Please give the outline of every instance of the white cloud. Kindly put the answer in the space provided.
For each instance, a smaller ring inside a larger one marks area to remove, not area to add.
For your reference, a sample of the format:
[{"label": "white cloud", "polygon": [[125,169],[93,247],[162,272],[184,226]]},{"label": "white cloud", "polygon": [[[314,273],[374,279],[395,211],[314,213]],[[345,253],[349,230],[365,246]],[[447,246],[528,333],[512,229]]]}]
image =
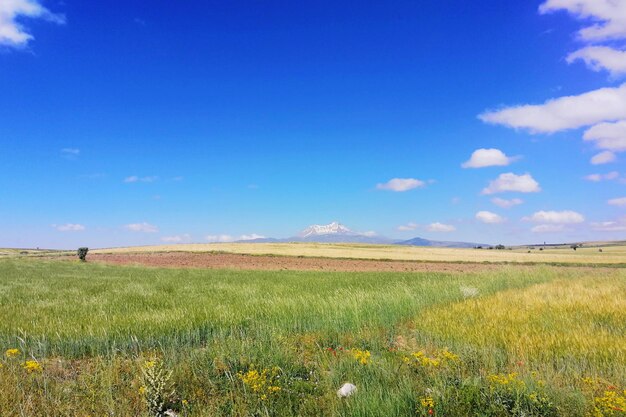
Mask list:
[{"label": "white cloud", "polygon": [[17,21],[22,18],[41,19],[58,24],[65,24],[65,16],[53,13],[43,6],[36,0],[2,0],[0,3],[0,45],[18,48],[27,46],[28,42],[34,38],[31,34],[27,32],[25,27]]},{"label": "white cloud", "polygon": [[585,179],[592,182],[598,182],[602,181],[603,177],[603,175],[599,174],[591,174],[584,177],[584,179]]},{"label": "white cloud", "polygon": [[609,151],[604,151],[595,155],[590,159],[590,163],[594,165],[599,165],[613,162],[616,160],[616,156],[613,152]]},{"label": "white cloud", "polygon": [[478,149],[473,152],[469,160],[460,165],[464,168],[479,168],[493,166],[506,166],[518,158],[506,156],[501,150],[493,148],[487,149]]},{"label": "white cloud", "polygon": [[523,200],[518,198],[508,199],[504,199],[497,197],[491,199],[491,202],[499,207],[507,209],[517,205],[523,204]]},{"label": "white cloud", "polygon": [[381,183],[377,184],[376,188],[380,190],[387,190],[397,192],[402,192],[410,190],[416,188],[421,188],[425,186],[425,182],[418,179],[410,178],[394,178],[385,183]]},{"label": "white cloud", "polygon": [[427,226],[427,230],[433,232],[452,232],[456,230],[456,228],[452,225],[443,224],[438,222],[434,222]]},{"label": "white cloud", "polygon": [[589,26],[582,28],[578,33],[579,38],[584,41],[594,42],[626,38],[626,2],[619,0],[547,0],[539,8],[540,13],[547,13],[564,10],[572,14],[579,19],[590,22]]},{"label": "white cloud", "polygon": [[[533,133],[550,133],[587,126],[591,126],[584,134],[584,140],[594,141],[598,148],[606,151],[593,156],[591,164],[601,164],[615,161],[615,152],[626,151],[626,83],[619,86],[603,88],[580,94],[550,99],[541,104],[530,104],[506,107],[495,111],[487,111],[478,116],[486,123],[498,124],[517,129],[525,129]],[[549,13],[562,10],[566,11],[584,22],[584,26],[578,33],[578,38],[586,44],[566,57],[568,64],[581,59],[593,71],[607,70],[614,76],[626,74],[626,51],[615,47],[615,40],[626,40],[626,0],[546,0],[539,8],[540,13]],[[601,41],[610,44],[600,45]]]},{"label": "white cloud", "polygon": [[588,67],[594,71],[600,71],[604,69],[610,72],[613,76],[617,76],[626,73],[626,51],[622,51],[606,46],[587,46],[568,55],[566,59],[569,64],[577,60],[582,60],[586,65]]},{"label": "white cloud", "polygon": [[626,83],[618,87],[612,88],[602,88],[579,95],[562,97],[548,100],[544,104],[534,105],[524,105],[509,107],[496,111],[488,111],[478,116],[485,123],[499,124],[518,129],[526,129],[533,133],[550,133],[587,126],[606,121],[615,121],[626,118]]},{"label": "white cloud", "polygon": [[161,241],[163,242],[170,243],[177,243],[188,242],[192,239],[190,234],[181,234],[183,235],[165,236],[161,237]]},{"label": "white cloud", "polygon": [[617,198],[611,199],[606,202],[610,205],[612,205],[622,207],[626,207],[626,197],[620,197],[622,198]]},{"label": "white cloud", "polygon": [[601,231],[613,232],[620,231],[626,231],[626,217],[621,218],[616,221],[610,221],[591,223],[592,230]]},{"label": "white cloud", "polygon": [[126,177],[123,181],[125,183],[129,183],[144,182],[149,183],[158,180],[158,176],[146,176],[142,177],[134,176],[128,176],[130,177]]},{"label": "white cloud", "polygon": [[71,159],[77,158],[80,154],[80,150],[76,148],[62,148],[61,151],[62,156],[66,158]]},{"label": "white cloud", "polygon": [[411,222],[409,222],[409,223],[405,225],[401,225],[397,227],[397,230],[400,231],[412,231],[417,229],[419,225],[415,223]]},{"label": "white cloud", "polygon": [[573,224],[580,223],[584,222],[584,216],[577,212],[569,210],[562,211],[540,211],[536,212],[531,216],[522,218],[523,220],[538,223],[563,224]]},{"label": "white cloud", "polygon": [[144,222],[142,223],[138,223],[128,224],[124,226],[123,226],[126,230],[134,232],[151,233],[155,233],[159,231],[158,227],[154,225]]},{"label": "white cloud", "polygon": [[616,171],[612,171],[606,174],[591,174],[584,177],[584,179],[593,182],[599,182],[605,180],[611,180],[618,179],[620,174]]},{"label": "white cloud", "polygon": [[567,230],[564,225],[558,224],[545,224],[541,225],[538,225],[531,228],[531,232],[536,233],[551,233],[562,232]]},{"label": "white cloud", "polygon": [[500,175],[497,179],[490,182],[488,186],[482,190],[482,194],[486,195],[505,192],[516,192],[529,193],[542,191],[539,185],[530,174],[517,175],[513,173],[505,173]]},{"label": "white cloud", "polygon": [[221,235],[207,235],[205,238],[207,241],[215,243],[230,242],[234,241],[236,239],[231,236],[232,235],[223,234]]},{"label": "white cloud", "polygon": [[626,151],[626,121],[622,120],[614,123],[601,123],[594,126],[585,131],[583,137],[585,141],[593,141],[597,148],[605,150],[620,152],[621,151]]},{"label": "white cloud", "polygon": [[244,234],[240,236],[238,240],[244,240],[242,241],[250,240],[261,239],[265,238],[265,236],[253,233],[251,234]]},{"label": "white cloud", "polygon": [[475,218],[480,221],[484,223],[491,224],[495,224],[502,223],[506,220],[503,217],[495,213],[487,211],[480,211],[476,213]]},{"label": "white cloud", "polygon": [[83,231],[85,230],[85,226],[80,224],[76,224],[68,223],[67,224],[59,225],[55,225],[57,224],[50,225],[58,231],[65,232],[72,232]]}]

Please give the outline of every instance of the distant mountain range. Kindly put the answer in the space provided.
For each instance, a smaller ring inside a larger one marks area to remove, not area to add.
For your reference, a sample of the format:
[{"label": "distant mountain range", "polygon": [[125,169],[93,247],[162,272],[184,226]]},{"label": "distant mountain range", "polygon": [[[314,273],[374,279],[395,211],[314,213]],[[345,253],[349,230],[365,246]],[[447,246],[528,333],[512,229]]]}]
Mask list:
[{"label": "distant mountain range", "polygon": [[304,229],[296,236],[285,238],[262,238],[251,240],[241,241],[249,243],[270,243],[293,242],[341,243],[356,243],[379,244],[409,245],[418,246],[445,247],[456,248],[469,248],[477,246],[490,246],[483,244],[464,242],[434,241],[417,237],[407,240],[394,240],[368,232],[362,233],[356,232],[337,222],[333,222],[326,225],[312,225]]}]

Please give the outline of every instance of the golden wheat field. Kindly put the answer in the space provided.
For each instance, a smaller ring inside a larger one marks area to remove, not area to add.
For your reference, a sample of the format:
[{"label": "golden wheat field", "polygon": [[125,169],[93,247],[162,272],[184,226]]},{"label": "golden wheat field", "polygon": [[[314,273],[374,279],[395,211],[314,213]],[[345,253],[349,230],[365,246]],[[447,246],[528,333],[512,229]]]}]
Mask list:
[{"label": "golden wheat field", "polygon": [[183,252],[220,252],[244,254],[343,258],[405,260],[412,261],[447,262],[480,262],[549,263],[582,264],[588,263],[601,264],[619,264],[626,263],[626,245],[613,245],[582,247],[575,250],[568,247],[556,248],[546,247],[542,251],[538,245],[534,249],[520,248],[501,250],[425,247],[390,245],[302,243],[218,243],[214,244],[186,244],[100,249],[94,250],[93,253],[129,253],[178,251]]}]

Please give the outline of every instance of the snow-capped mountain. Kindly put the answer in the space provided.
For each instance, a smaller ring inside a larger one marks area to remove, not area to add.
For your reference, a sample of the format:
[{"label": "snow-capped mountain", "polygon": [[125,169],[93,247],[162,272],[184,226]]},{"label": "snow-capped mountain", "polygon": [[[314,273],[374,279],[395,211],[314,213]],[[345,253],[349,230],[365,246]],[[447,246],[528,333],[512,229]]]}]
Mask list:
[{"label": "snow-capped mountain", "polygon": [[392,244],[403,245],[429,246],[444,247],[472,247],[477,245],[473,243],[459,242],[449,242],[433,241],[417,237],[413,239],[400,241],[387,238],[383,236],[379,236],[371,232],[357,232],[352,230],[338,222],[334,222],[324,225],[313,225],[309,226],[303,230],[296,236],[285,238],[261,238],[253,240],[247,240],[246,243],[269,243],[292,242],[344,243]]},{"label": "snow-capped mountain", "polygon": [[264,238],[246,242],[250,243],[254,242],[259,243],[298,242],[340,243],[359,243],[382,244],[393,244],[392,240],[385,237],[379,236],[372,232],[367,232],[361,233],[352,230],[338,222],[334,222],[324,225],[313,225],[309,226],[303,230],[296,236],[281,239],[271,238]]},{"label": "snow-capped mountain", "polygon": [[296,236],[284,240],[293,241],[339,243],[391,243],[390,239],[378,236],[372,233],[364,233],[356,232],[343,225],[338,222],[333,222],[326,225],[312,225],[306,228]]},{"label": "snow-capped mountain", "polygon": [[298,236],[302,238],[306,238],[311,236],[334,235],[338,234],[351,235],[359,235],[345,226],[337,222],[333,222],[326,225],[312,225],[300,232]]}]

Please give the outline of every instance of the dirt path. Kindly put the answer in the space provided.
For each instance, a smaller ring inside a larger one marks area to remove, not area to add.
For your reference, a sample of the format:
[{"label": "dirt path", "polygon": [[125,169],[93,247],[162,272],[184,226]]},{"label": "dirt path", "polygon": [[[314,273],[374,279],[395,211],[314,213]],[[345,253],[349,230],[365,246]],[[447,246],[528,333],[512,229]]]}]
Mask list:
[{"label": "dirt path", "polygon": [[135,264],[158,267],[183,267],[222,269],[267,270],[346,271],[364,272],[369,271],[410,272],[476,272],[495,269],[500,266],[474,263],[445,263],[397,261],[364,260],[275,256],[266,256],[219,253],[196,253],[171,252],[167,253],[105,254],[88,254],[88,261],[93,262],[127,265]]}]

